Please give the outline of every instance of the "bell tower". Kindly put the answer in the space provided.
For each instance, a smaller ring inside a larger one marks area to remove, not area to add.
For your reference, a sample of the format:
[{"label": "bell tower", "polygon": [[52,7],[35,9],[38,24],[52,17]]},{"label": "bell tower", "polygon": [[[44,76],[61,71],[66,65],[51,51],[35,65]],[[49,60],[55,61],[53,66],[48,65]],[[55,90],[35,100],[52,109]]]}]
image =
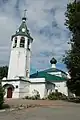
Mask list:
[{"label": "bell tower", "polygon": [[30,62],[31,48],[31,44],[33,41],[32,37],[31,37],[28,28],[27,30],[26,19],[26,9],[24,12],[24,17],[22,18],[22,22],[19,28],[14,35],[12,35],[11,39],[12,43],[11,47],[11,51],[9,64],[8,77],[7,79],[16,79],[20,77],[29,78],[30,70]]}]

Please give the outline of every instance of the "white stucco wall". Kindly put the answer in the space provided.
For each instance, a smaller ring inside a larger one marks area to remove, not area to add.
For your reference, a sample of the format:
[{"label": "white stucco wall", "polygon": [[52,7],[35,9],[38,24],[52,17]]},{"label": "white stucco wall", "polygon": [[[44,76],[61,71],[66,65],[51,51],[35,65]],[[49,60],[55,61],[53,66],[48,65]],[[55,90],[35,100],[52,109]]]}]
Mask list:
[{"label": "white stucco wall", "polygon": [[30,83],[25,81],[20,81],[19,92],[19,98],[24,98],[25,96],[29,96],[30,87]]},{"label": "white stucco wall", "polygon": [[44,81],[45,83],[45,78],[33,78],[29,80],[31,81],[30,89],[30,96],[34,96],[34,92],[35,90],[39,92],[40,96],[40,98],[44,98],[45,94],[45,89],[46,89],[45,85]]},{"label": "white stucco wall", "polygon": [[[55,89],[58,89],[58,91],[66,95],[67,97],[68,95],[68,89],[66,85],[66,80],[62,82],[52,82],[56,85]],[[58,72],[49,72],[48,74],[59,76],[59,77],[63,77],[63,75],[66,79],[67,77],[68,76],[64,73]]]},{"label": "white stucco wall", "polygon": [[46,83],[45,96],[47,97],[50,93],[55,91],[55,87],[54,84],[48,83]]},{"label": "white stucco wall", "polygon": [[26,64],[26,56],[25,58],[26,54],[26,49],[20,48],[15,48],[15,49],[11,51],[10,61],[9,65],[8,78],[9,79],[13,79],[17,76],[26,76],[26,72],[25,68]]},{"label": "white stucco wall", "polygon": [[26,63],[26,67],[27,73],[26,75],[29,79],[30,73],[30,63],[31,55],[31,51],[29,50],[27,50],[27,56]]},{"label": "white stucco wall", "polygon": [[60,92],[66,95],[67,97],[68,95],[68,89],[66,85],[66,81],[64,82],[52,82],[56,85],[55,88],[56,89]]},{"label": "white stucco wall", "polygon": [[[23,81],[6,81],[8,82],[3,81],[2,83],[2,87],[3,86],[7,84],[15,86],[14,87],[13,93],[12,94],[12,98],[24,98],[25,96],[29,96],[30,84],[29,82]],[[7,86],[5,89],[5,96],[4,96],[6,99],[7,95],[7,88],[11,86]],[[18,86],[18,88],[15,87]]]},{"label": "white stucco wall", "polygon": [[48,83],[50,82],[45,81],[45,78],[32,78],[34,79],[30,79],[31,83],[30,88],[30,95],[33,96],[34,94],[34,90],[37,90],[39,93],[41,98],[44,98],[48,96],[51,91],[52,93],[55,89],[54,84]]},{"label": "white stucco wall", "polygon": [[26,74],[26,70],[31,68],[29,68],[31,66],[29,65],[28,65],[28,69],[27,66],[27,61],[28,63],[28,64],[30,64],[30,56],[29,54],[28,56],[29,52],[27,49],[27,45],[28,39],[29,38],[25,37],[25,47],[23,48],[20,47],[20,38],[23,36],[17,36],[17,45],[14,49],[13,46],[15,38],[13,38],[11,50],[10,59],[9,66],[8,75],[8,79],[13,79],[17,76],[24,76],[25,78]]},{"label": "white stucco wall", "polygon": [[44,83],[40,83],[36,84],[32,83],[30,86],[30,96],[34,96],[35,93],[34,92],[35,90],[39,92],[40,96],[40,98],[44,98],[45,94],[45,84]]},{"label": "white stucco wall", "polygon": [[[13,85],[14,87],[13,93],[12,94],[12,98],[19,98],[19,89],[20,81],[15,81],[17,82],[13,81],[8,81],[10,82],[6,81],[4,81],[2,82],[2,86],[3,86],[7,84]],[[5,96],[4,96],[6,99],[7,95],[7,91],[8,85],[5,89]],[[18,88],[15,87],[18,86]]]}]

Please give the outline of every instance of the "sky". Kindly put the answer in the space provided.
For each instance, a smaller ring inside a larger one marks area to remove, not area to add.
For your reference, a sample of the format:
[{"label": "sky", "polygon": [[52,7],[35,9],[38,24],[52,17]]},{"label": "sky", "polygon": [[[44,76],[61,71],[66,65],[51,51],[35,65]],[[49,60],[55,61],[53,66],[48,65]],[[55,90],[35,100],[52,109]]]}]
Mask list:
[{"label": "sky", "polygon": [[57,68],[61,69],[65,71],[66,71],[66,67],[62,62],[63,55],[65,54],[65,50],[67,50],[71,47],[66,43],[68,42],[70,38],[70,34],[68,30],[64,24],[65,20],[65,14],[64,14],[66,10],[67,4],[70,1],[68,0],[0,0],[0,66],[7,65],[9,64],[10,51],[11,47],[11,37],[16,31],[19,27],[20,26],[22,17],[23,17],[24,9],[27,9],[27,15],[26,13],[27,19],[27,24],[29,31],[31,35],[34,40],[32,44],[31,61],[31,73],[41,70],[51,67],[50,62],[49,62],[53,56],[54,57],[57,59]]}]

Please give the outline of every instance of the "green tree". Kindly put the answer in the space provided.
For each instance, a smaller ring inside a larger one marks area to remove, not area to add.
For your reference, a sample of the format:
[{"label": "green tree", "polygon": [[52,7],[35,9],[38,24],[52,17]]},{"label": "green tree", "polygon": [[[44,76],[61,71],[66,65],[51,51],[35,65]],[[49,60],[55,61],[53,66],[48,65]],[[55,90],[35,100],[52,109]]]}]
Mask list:
[{"label": "green tree", "polygon": [[1,84],[1,81],[0,83],[0,109],[2,109],[4,101],[4,92],[3,88]]},{"label": "green tree", "polygon": [[4,67],[0,67],[0,79],[4,78],[2,77],[7,77],[8,71],[8,67],[6,66],[2,66]]},{"label": "green tree", "polygon": [[4,67],[0,67],[0,110],[3,106],[4,100],[4,90],[2,86],[1,81],[3,77],[7,77],[8,69],[8,67],[6,66],[2,66]]},{"label": "green tree", "polygon": [[77,2],[76,1],[67,5],[67,10],[65,15],[66,17],[66,22],[65,24],[70,31],[72,36],[71,40],[70,38],[71,46],[71,50],[67,51],[66,56],[64,59],[64,63],[66,64],[68,69],[71,76],[71,78],[72,79],[68,80],[67,84],[70,91],[74,93],[78,96],[80,96],[80,2],[75,3]]}]

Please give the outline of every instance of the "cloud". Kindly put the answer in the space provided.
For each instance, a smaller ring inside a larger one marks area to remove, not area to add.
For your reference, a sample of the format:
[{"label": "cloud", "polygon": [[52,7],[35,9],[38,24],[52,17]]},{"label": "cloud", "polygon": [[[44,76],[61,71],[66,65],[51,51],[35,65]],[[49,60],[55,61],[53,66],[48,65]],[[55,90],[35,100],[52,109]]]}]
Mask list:
[{"label": "cloud", "polygon": [[[31,69],[33,70],[37,70],[44,69],[50,66],[49,62],[50,60],[53,56],[60,62],[62,57],[65,52],[69,47],[67,44],[67,42],[69,39],[69,33],[65,26],[64,25],[65,20],[65,16],[64,14],[66,10],[66,5],[67,7],[68,0],[0,0],[0,57],[0,65],[8,64],[9,60],[10,52],[11,41],[10,39],[11,35],[15,33],[15,32],[18,28],[21,22],[21,18],[23,15],[23,10],[26,9],[28,10],[27,15],[27,24],[29,31],[30,29],[31,36],[32,36],[34,40],[32,44],[32,50],[31,65]],[[6,60],[5,58],[6,55]]]}]

